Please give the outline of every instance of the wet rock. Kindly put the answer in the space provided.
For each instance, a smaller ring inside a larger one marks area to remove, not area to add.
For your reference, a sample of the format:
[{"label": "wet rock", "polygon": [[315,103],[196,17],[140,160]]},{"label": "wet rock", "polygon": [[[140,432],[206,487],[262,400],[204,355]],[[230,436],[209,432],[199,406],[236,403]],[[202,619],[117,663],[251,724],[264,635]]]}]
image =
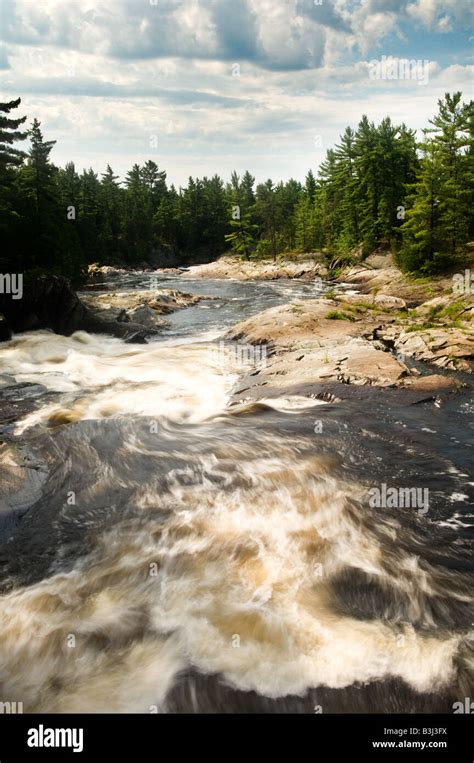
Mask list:
[{"label": "wet rock", "polygon": [[142,326],[129,324],[125,325],[113,319],[107,320],[91,311],[79,298],[66,278],[57,276],[51,276],[26,281],[22,300],[13,300],[11,295],[0,294],[0,310],[14,333],[40,329],[50,329],[58,334],[69,336],[77,331],[82,330],[92,333],[102,333],[126,339],[143,330]]},{"label": "wet rock", "polygon": [[166,322],[157,317],[156,313],[147,305],[140,305],[127,312],[123,311],[127,317],[127,319],[140,324],[148,328],[155,328],[162,325]]},{"label": "wet rock", "polygon": [[8,374],[0,374],[0,390],[2,390],[8,387],[14,386],[16,383],[16,378]]},{"label": "wet rock", "polygon": [[[81,293],[81,299],[89,308],[98,314],[102,314],[108,311],[110,315],[114,310],[116,315],[124,309],[129,316],[134,309],[145,307],[149,308],[157,317],[169,314],[178,309],[196,304],[203,298],[171,289],[152,289],[147,290],[121,292],[117,291],[104,294],[97,294]],[[148,310],[144,315],[151,316]]]},{"label": "wet rock", "polygon": [[12,384],[8,384],[1,388],[1,394],[3,399],[12,402],[18,402],[41,397],[48,391],[47,388],[40,384],[20,383],[16,383]]},{"label": "wet rock", "polygon": [[24,513],[39,500],[42,494],[42,489],[48,475],[48,470],[46,464],[38,458],[25,447],[19,447],[11,443],[2,443],[0,448],[0,542],[4,541]]},{"label": "wet rock", "polygon": [[124,338],[125,344],[147,344],[147,337],[151,334],[147,331],[140,330],[132,333]]},{"label": "wet rock", "polygon": [[414,390],[438,392],[445,391],[457,391],[461,388],[461,384],[456,378],[449,376],[443,376],[439,374],[431,374],[433,375],[421,376],[414,378],[410,378],[405,381],[405,387]]},{"label": "wet rock", "polygon": [[7,341],[11,338],[12,334],[11,328],[7,322],[4,318],[0,317],[0,341]]}]

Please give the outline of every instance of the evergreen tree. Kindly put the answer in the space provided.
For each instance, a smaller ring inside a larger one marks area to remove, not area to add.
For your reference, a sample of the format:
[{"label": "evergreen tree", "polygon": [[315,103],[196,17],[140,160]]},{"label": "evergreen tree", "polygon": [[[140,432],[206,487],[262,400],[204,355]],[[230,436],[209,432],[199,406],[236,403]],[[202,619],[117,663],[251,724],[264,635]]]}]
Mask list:
[{"label": "evergreen tree", "polygon": [[[259,221],[261,225],[264,238],[263,240],[268,242],[268,248],[274,261],[276,261],[278,249],[277,248],[277,242],[278,226],[280,221],[275,188],[272,180],[268,179],[266,182],[257,186],[256,201],[256,209]],[[264,247],[262,253],[266,253]]]},{"label": "evergreen tree", "polygon": [[305,191],[311,204],[314,204],[316,196],[317,184],[316,179],[312,170],[310,169],[307,174],[305,180]]},{"label": "evergreen tree", "polygon": [[61,203],[61,196],[57,170],[50,161],[50,154],[56,142],[44,140],[40,123],[34,118],[29,134],[31,142],[26,165],[19,170],[19,181],[22,192],[22,205],[21,212],[23,219],[22,234],[19,243],[23,269],[39,269],[57,273],[65,272],[72,276],[76,276],[80,268],[80,263],[70,259],[67,247],[69,236],[67,214]]},{"label": "evergreen tree", "polygon": [[21,166],[26,155],[24,151],[14,148],[14,144],[25,140],[28,135],[27,131],[19,131],[18,127],[26,122],[26,116],[14,119],[8,116],[12,110],[17,109],[21,102],[21,98],[8,102],[0,103],[0,178],[6,167],[11,166]]},{"label": "evergreen tree", "polygon": [[120,258],[121,252],[122,217],[123,205],[123,195],[119,183],[119,178],[114,173],[110,165],[108,164],[105,173],[102,174],[100,195],[102,210],[103,229],[101,238],[103,247],[103,252],[102,257],[105,257],[108,262],[112,262]]},{"label": "evergreen tree", "polygon": [[405,269],[432,272],[445,268],[462,255],[470,236],[472,185],[474,176],[471,123],[474,105],[461,103],[461,93],[446,94],[444,99],[438,102],[439,112],[430,123],[434,126],[424,131],[425,140],[421,145],[422,156],[416,183],[412,184],[406,221],[402,227],[403,241],[399,260]]},{"label": "evergreen tree", "polygon": [[0,252],[0,271],[14,271],[19,266],[15,256],[21,222],[21,218],[18,211],[21,204],[15,169],[21,166],[26,155],[24,151],[15,148],[13,144],[24,141],[29,133],[20,131],[18,127],[26,121],[26,116],[14,119],[7,115],[21,104],[21,98],[0,104]]},{"label": "evergreen tree", "polygon": [[295,222],[295,244],[297,249],[302,252],[312,252],[317,246],[317,235],[315,207],[312,203],[308,192],[300,195],[295,210],[294,218]]}]

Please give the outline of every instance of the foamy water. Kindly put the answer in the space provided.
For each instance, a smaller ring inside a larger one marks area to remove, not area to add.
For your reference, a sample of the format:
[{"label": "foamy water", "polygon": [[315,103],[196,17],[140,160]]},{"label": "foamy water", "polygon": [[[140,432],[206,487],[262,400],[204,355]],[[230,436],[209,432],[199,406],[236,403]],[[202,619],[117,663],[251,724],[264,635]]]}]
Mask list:
[{"label": "foamy water", "polygon": [[[166,697],[185,670],[218,675],[226,685],[270,698],[300,695],[320,686],[340,688],[397,677],[417,692],[434,693],[466,683],[469,634],[454,627],[438,628],[434,601],[449,601],[454,609],[473,601],[464,576],[420,562],[421,545],[415,524],[408,528],[390,514],[367,512],[366,486],[341,471],[340,462],[299,427],[299,416],[314,417],[326,404],[298,397],[269,398],[258,405],[229,406],[231,391],[242,369],[234,366],[208,338],[130,347],[117,340],[80,333],[68,338],[38,331],[9,341],[0,354],[0,373],[12,373],[18,381],[41,384],[58,397],[21,419],[15,434],[26,438],[50,467],[45,503],[58,525],[87,532],[88,548],[71,561],[67,545],[56,547],[48,573],[34,583],[18,587],[0,597],[0,698],[23,702],[27,712],[145,712],[166,710]],[[385,614],[367,618],[351,614],[338,597],[338,587],[345,574],[367,580],[379,613],[387,601]],[[111,495],[113,521],[101,526],[95,515]]]}]

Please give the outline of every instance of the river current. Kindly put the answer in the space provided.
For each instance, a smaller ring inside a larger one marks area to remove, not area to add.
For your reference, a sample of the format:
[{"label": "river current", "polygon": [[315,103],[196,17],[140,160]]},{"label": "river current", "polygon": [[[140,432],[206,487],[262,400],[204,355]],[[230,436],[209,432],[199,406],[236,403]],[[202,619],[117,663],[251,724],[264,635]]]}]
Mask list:
[{"label": "river current", "polygon": [[[299,281],[246,282],[194,279],[192,275],[134,274],[111,281],[120,290],[149,288],[151,284],[213,297],[169,316],[170,327],[147,345],[131,345],[117,339],[78,333],[68,338],[43,331],[23,334],[0,346],[0,373],[45,389],[37,407],[18,420],[0,451],[0,467],[9,471],[11,446],[22,448],[36,474],[35,488],[13,511],[0,513],[0,701],[23,702],[25,712],[452,712],[453,703],[473,696],[472,530],[474,497],[472,392],[415,404],[379,393],[331,402],[299,397],[272,398],[256,404],[235,401],[231,394],[247,369],[219,342],[228,327],[265,308],[321,294],[316,285]],[[368,497],[370,488],[381,484],[429,490],[429,511],[409,507],[372,507]]]}]

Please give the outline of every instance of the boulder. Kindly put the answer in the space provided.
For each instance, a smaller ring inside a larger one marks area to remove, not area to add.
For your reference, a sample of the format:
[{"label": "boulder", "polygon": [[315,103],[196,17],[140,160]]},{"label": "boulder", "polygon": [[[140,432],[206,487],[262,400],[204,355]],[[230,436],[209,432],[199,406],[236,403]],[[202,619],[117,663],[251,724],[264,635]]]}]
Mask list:
[{"label": "boulder", "polygon": [[0,342],[9,340],[11,338],[12,334],[11,328],[5,318],[0,317]]},{"label": "boulder", "polygon": [[0,310],[3,314],[10,330],[16,333],[32,330],[50,329],[56,333],[68,336],[80,330],[92,333],[103,333],[125,339],[142,342],[150,333],[156,333],[151,329],[146,329],[141,325],[119,321],[114,318],[108,320],[93,313],[79,298],[66,278],[58,276],[50,276],[26,281],[22,300],[13,300],[11,295],[0,294]]},{"label": "boulder", "polygon": [[157,328],[167,324],[166,322],[159,318],[154,310],[146,305],[139,305],[128,311],[122,311],[128,321],[132,321],[148,328]]},{"label": "boulder", "polygon": [[398,297],[382,294],[377,294],[374,299],[375,305],[379,306],[385,309],[405,310],[407,306],[406,301]]}]

